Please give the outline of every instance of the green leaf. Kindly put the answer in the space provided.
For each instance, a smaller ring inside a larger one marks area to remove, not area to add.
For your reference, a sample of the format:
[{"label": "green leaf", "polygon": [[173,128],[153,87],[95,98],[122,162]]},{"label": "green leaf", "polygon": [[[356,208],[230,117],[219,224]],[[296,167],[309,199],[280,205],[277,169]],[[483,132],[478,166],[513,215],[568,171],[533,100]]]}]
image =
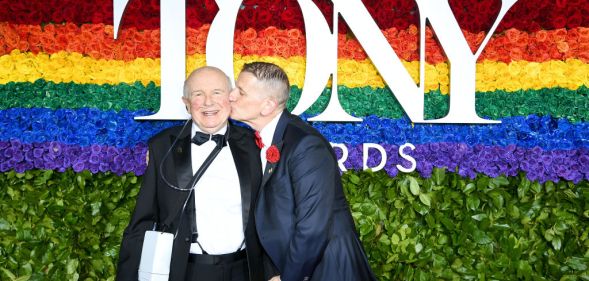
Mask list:
[{"label": "green leaf", "polygon": [[436,185],[442,185],[442,184],[444,181],[446,173],[446,170],[441,168],[435,168],[433,171],[433,173],[432,177]]},{"label": "green leaf", "polygon": [[509,184],[509,181],[503,176],[498,176],[500,177],[492,178],[489,185],[493,185],[495,187],[505,186]]},{"label": "green leaf", "polygon": [[0,268],[0,269],[4,275],[6,275],[9,279],[14,280],[16,277],[11,271],[5,268]]},{"label": "green leaf", "polygon": [[78,259],[69,259],[66,266],[66,273],[70,275],[75,273],[78,267],[79,263]]},{"label": "green leaf", "polygon": [[528,261],[524,260],[520,260],[518,263],[517,272],[517,276],[518,278],[522,278],[529,279],[531,275],[532,271],[532,267],[530,265]]},{"label": "green leaf", "polygon": [[91,212],[92,216],[96,216],[100,211],[101,205],[102,207],[102,202],[94,202],[90,204],[92,212],[91,210]]},{"label": "green leaf", "polygon": [[480,221],[488,217],[485,213],[479,213],[481,214],[477,214],[470,217],[473,218],[475,220]]},{"label": "green leaf", "polygon": [[560,250],[562,245],[562,241],[561,241],[560,237],[554,237],[551,241],[552,244],[555,250]]},{"label": "green leaf", "polygon": [[504,203],[504,199],[500,192],[496,191],[492,191],[488,193],[488,196],[492,199],[493,205],[497,208],[503,208]]},{"label": "green leaf", "polygon": [[393,234],[391,237],[391,241],[393,245],[395,245],[399,244],[400,240],[399,236],[397,234]]},{"label": "green leaf", "polygon": [[429,207],[431,206],[431,199],[429,195],[429,194],[424,193],[420,193],[419,196],[420,201],[425,205]]},{"label": "green leaf", "polygon": [[477,186],[473,183],[468,183],[470,184],[467,184],[463,190],[464,193],[466,194],[470,194],[476,187]]},{"label": "green leaf", "polygon": [[566,261],[566,264],[572,268],[574,270],[579,271],[583,271],[587,270],[589,263],[589,258],[585,258],[573,257]]},{"label": "green leaf", "polygon": [[420,253],[422,251],[423,247],[424,246],[420,243],[416,243],[418,244],[415,244],[415,251],[416,253]]},{"label": "green leaf", "polygon": [[413,195],[416,196],[420,194],[420,188],[418,183],[416,179],[412,177],[408,176],[410,190]]},{"label": "green leaf", "polygon": [[478,210],[480,204],[480,200],[475,194],[471,194],[467,199],[467,208],[474,211],[474,210]]},{"label": "green leaf", "polygon": [[356,184],[356,185],[360,183],[360,178],[356,175],[352,173],[350,174],[349,175],[349,179],[351,183]]},{"label": "green leaf", "polygon": [[492,241],[489,236],[482,231],[479,230],[475,230],[473,234],[473,238],[476,243],[481,244],[487,244],[492,242]]}]

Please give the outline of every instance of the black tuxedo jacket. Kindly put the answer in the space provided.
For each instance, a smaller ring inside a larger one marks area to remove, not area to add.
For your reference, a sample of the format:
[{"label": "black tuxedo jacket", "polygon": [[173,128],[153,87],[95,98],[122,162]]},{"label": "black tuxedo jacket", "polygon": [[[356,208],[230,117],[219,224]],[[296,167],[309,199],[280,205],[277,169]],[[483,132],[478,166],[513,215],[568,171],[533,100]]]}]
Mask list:
[{"label": "black tuxedo jacket", "polygon": [[[169,225],[161,226],[163,222],[170,220],[178,214],[189,192],[175,190],[169,187],[162,177],[161,171],[169,183],[179,187],[186,188],[193,175],[191,163],[191,141],[190,136],[191,128],[189,124],[182,133],[180,126],[166,129],[149,140],[149,161],[137,199],[137,203],[129,224],[124,233],[119,255],[119,260],[116,280],[136,281],[138,276],[138,269],[145,230],[151,230],[156,222],[167,231],[172,232],[178,229],[178,234],[174,241],[173,246],[169,281],[183,281],[186,270],[191,242],[191,223],[194,223],[194,192],[191,196],[181,222],[176,219]],[[262,252],[256,232],[252,206],[259,187],[262,174],[260,164],[259,150],[255,143],[253,134],[247,129],[230,124],[228,142],[237,170],[241,188],[243,223],[247,255],[249,266],[250,280],[254,281],[263,280]],[[177,137],[177,142],[166,159],[162,159]],[[160,171],[160,164],[164,165]]]},{"label": "black tuxedo jacket", "polygon": [[280,152],[280,159],[275,163],[267,162],[256,208],[256,225],[261,243],[281,277],[282,281],[316,280],[321,281],[363,281],[376,280],[369,266],[362,246],[358,238],[347,202],[343,192],[340,175],[335,154],[328,141],[312,127],[297,117],[284,111],[278,122],[272,142]]}]

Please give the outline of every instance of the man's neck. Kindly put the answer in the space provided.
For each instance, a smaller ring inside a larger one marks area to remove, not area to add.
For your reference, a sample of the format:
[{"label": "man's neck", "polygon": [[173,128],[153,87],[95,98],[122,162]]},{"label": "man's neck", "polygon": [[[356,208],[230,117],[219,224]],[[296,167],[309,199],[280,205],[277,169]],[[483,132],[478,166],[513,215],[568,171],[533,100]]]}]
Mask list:
[{"label": "man's neck", "polygon": [[261,131],[275,118],[283,112],[283,109],[275,111],[271,114],[266,116],[261,116],[263,117],[259,118],[258,119],[259,122],[257,122],[254,124],[252,124],[252,128],[253,128],[257,131]]}]

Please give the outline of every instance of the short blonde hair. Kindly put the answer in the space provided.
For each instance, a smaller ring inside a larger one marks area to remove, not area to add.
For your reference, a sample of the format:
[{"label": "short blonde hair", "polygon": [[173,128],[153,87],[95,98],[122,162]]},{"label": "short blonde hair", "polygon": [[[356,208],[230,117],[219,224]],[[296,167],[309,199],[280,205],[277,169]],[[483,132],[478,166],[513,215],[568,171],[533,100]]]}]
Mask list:
[{"label": "short blonde hair", "polygon": [[264,62],[253,62],[244,64],[241,72],[246,72],[250,73],[255,76],[258,80],[262,82],[269,88],[273,90],[273,94],[276,99],[281,107],[286,107],[286,103],[289,98],[290,88],[288,77],[284,70],[277,65],[272,63]]}]

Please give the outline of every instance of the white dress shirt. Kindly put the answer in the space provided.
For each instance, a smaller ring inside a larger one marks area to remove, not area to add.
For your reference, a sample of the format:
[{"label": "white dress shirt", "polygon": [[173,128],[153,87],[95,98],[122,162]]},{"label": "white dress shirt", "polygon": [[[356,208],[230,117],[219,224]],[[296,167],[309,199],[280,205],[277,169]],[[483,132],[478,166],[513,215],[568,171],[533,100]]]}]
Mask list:
[{"label": "white dress shirt", "polygon": [[[244,234],[242,215],[241,188],[235,164],[228,144],[220,152],[196,184],[194,192],[195,197],[196,221],[198,236],[198,242],[207,253],[217,255],[231,253],[243,248]],[[214,141],[209,140],[201,145],[191,144],[192,171],[194,175],[216,145]],[[201,249],[197,243],[191,243],[190,253],[201,254]],[[196,131],[202,131],[193,123],[191,136],[193,137]],[[225,134],[227,127],[225,127],[215,134]]]},{"label": "white dress shirt", "polygon": [[265,172],[265,168],[267,163],[266,157],[266,153],[268,149],[272,144],[272,142],[277,125],[279,120],[283,113],[281,111],[281,113],[274,117],[259,133],[261,137],[264,147],[261,149],[260,154],[261,161],[262,167],[262,171]]}]

